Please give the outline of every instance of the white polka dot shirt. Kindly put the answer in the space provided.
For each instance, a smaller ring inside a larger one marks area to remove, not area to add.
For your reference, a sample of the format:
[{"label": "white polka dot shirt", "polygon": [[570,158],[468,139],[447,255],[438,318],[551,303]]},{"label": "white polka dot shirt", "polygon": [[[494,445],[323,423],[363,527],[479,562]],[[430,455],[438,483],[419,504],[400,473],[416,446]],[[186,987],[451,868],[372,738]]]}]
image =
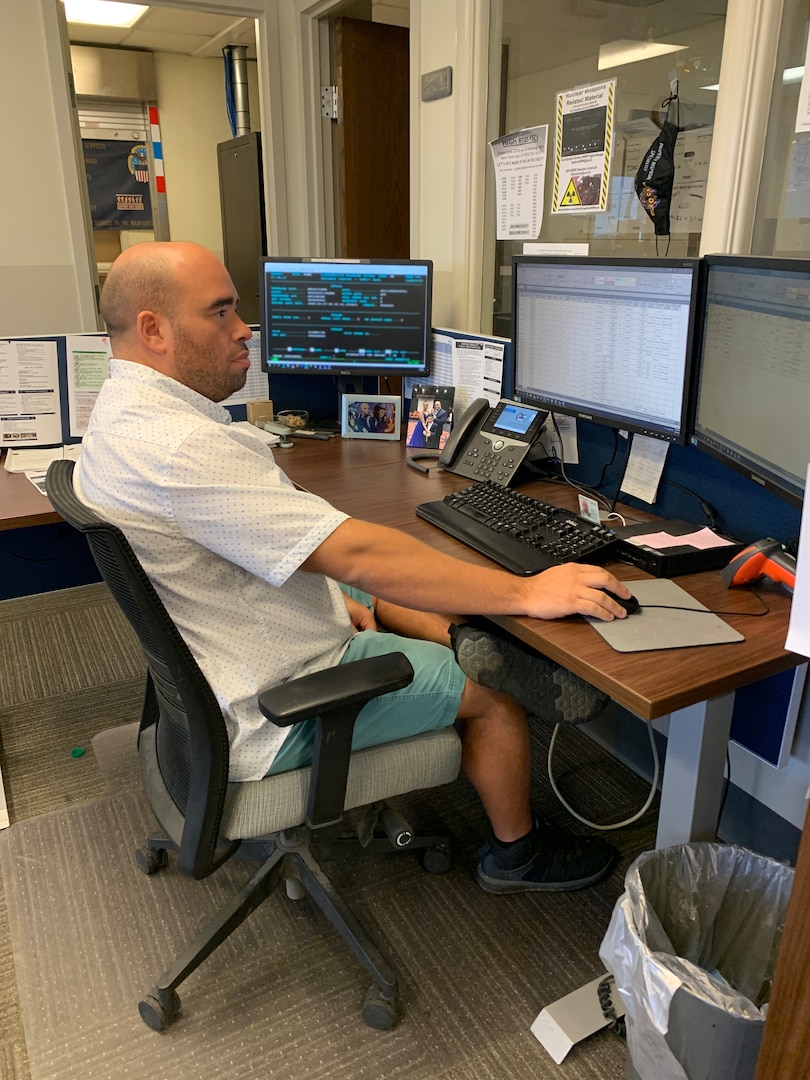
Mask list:
[{"label": "white polka dot shirt", "polygon": [[259,691],[297,676],[334,665],[342,656],[353,632],[341,590],[332,580],[297,568],[347,517],[317,496],[297,491],[275,463],[270,449],[251,433],[234,427],[226,409],[170,378],[140,364],[114,359],[91,415],[74,481],[80,499],[122,529],[215,693],[225,716],[231,745],[230,778],[236,782],[264,777],[289,730],[275,727],[260,714],[256,699]]}]

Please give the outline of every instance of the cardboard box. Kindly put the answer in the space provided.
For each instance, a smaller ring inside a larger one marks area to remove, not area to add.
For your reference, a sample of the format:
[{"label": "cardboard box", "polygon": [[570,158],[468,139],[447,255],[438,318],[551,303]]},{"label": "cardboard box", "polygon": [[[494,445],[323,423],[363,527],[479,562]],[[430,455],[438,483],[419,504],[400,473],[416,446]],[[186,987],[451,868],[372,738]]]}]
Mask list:
[{"label": "cardboard box", "polygon": [[247,418],[248,422],[255,424],[260,420],[268,420],[272,421],[274,419],[273,404],[272,400],[253,400],[246,403]]}]

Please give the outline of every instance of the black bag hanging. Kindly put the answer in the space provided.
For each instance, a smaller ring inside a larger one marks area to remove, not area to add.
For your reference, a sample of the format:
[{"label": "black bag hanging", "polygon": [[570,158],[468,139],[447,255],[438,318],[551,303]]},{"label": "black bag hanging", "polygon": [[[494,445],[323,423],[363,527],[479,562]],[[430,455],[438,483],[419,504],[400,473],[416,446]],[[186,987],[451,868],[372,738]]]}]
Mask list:
[{"label": "black bag hanging", "polygon": [[[676,84],[675,90],[662,104],[661,109],[666,108],[667,114],[660,132],[644,156],[635,178],[635,189],[640,202],[653,224],[656,236],[670,236],[670,207],[674,177],[674,150],[679,130],[679,101]],[[670,120],[670,110],[674,110],[675,122]]]}]

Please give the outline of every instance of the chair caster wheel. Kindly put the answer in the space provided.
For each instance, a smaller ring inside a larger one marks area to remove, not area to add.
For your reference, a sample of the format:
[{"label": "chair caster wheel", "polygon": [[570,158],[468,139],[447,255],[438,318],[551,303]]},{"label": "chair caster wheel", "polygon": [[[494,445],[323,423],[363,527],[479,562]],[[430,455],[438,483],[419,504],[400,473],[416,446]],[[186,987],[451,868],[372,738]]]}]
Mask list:
[{"label": "chair caster wheel", "polygon": [[385,1031],[393,1028],[397,1019],[397,1007],[396,998],[392,999],[387,998],[379,986],[375,983],[370,986],[366,994],[362,1012],[362,1019],[366,1025],[376,1030]]},{"label": "chair caster wheel", "polygon": [[159,991],[148,995],[140,1002],[138,1007],[140,1016],[147,1026],[155,1031],[160,1032],[166,1029],[170,1024],[174,1022],[180,1013],[181,1005],[179,995],[172,989],[165,1005],[160,999]]},{"label": "chair caster wheel", "polygon": [[425,849],[422,856],[422,866],[425,871],[434,875],[441,875],[446,873],[450,870],[452,863],[451,855],[446,845],[440,845]]},{"label": "chair caster wheel", "polygon": [[168,862],[168,852],[164,849],[152,850],[146,847],[141,847],[135,851],[135,860],[138,867],[142,872],[148,875],[154,874],[165,867]]}]

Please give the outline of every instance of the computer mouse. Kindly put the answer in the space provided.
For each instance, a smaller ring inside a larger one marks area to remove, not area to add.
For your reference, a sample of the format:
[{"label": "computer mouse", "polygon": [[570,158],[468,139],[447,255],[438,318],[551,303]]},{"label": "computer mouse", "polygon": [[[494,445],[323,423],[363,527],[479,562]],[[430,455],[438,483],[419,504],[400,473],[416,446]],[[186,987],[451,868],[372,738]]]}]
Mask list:
[{"label": "computer mouse", "polygon": [[636,597],[632,595],[626,599],[618,596],[608,589],[602,588],[601,590],[618,604],[625,609],[628,615],[638,612],[640,608],[640,604]]}]

